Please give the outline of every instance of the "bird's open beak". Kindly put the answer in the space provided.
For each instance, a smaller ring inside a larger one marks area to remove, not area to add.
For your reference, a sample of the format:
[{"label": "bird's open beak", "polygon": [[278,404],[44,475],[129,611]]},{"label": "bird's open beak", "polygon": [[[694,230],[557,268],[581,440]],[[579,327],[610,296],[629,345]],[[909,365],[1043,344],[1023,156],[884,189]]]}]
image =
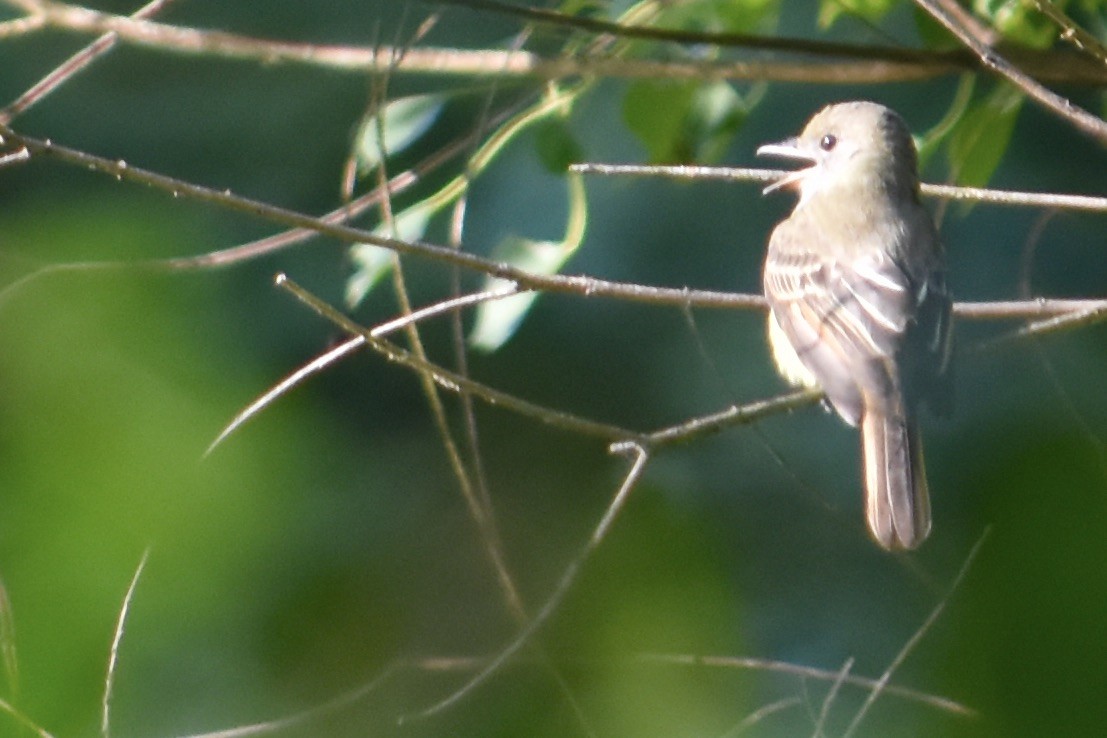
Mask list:
[{"label": "bird's open beak", "polygon": [[[780,142],[762,145],[756,151],[757,156],[771,156],[805,162],[811,165],[815,164],[817,160],[799,147],[798,139],[791,138]],[[762,194],[768,194],[777,190],[789,187],[798,183],[809,173],[811,167],[805,167],[784,176],[764,188]]]}]

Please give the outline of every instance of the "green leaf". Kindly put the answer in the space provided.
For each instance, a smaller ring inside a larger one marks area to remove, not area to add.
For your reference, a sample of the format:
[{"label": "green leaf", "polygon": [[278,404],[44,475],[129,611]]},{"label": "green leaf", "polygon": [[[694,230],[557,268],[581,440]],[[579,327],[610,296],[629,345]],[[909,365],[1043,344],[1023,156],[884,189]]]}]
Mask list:
[{"label": "green leaf", "polygon": [[[587,200],[584,188],[584,179],[579,175],[570,174],[567,178],[569,209],[564,238],[559,242],[533,240],[513,235],[508,237],[493,249],[491,258],[508,263],[535,274],[549,275],[559,272],[583,241],[587,223]],[[530,292],[479,304],[476,313],[476,322],[468,340],[475,348],[489,352],[497,349],[509,340],[533,305],[538,293]],[[485,290],[498,290],[513,284],[508,280],[488,277],[485,281]]]},{"label": "green leaf", "polygon": [[681,83],[646,81],[631,85],[624,100],[623,112],[627,125],[645,146],[651,163],[684,163],[694,161],[717,161],[723,156],[733,136],[748,116],[748,105],[729,83],[722,81],[707,83]]},{"label": "green leaf", "polygon": [[954,128],[948,148],[950,170],[958,183],[969,186],[985,186],[991,178],[1006,152],[1024,98],[1015,88],[1002,84],[984,99],[969,106],[968,110]]},{"label": "green leaf", "polygon": [[918,6],[913,6],[913,14],[915,19],[916,31],[920,39],[928,49],[940,51],[951,50],[960,47],[960,41],[926,11]]},{"label": "green leaf", "polygon": [[716,0],[685,0],[664,6],[656,23],[658,27],[686,29],[707,32],[723,33],[730,32],[737,33],[764,30],[779,16],[780,0],[730,0],[723,2]]},{"label": "green leaf", "polygon": [[[345,301],[348,307],[353,308],[360,304],[384,276],[388,275],[394,264],[393,253],[390,249],[366,243],[359,243],[351,246],[349,255],[355,266],[355,271],[346,282]],[[421,239],[425,233],[432,212],[427,208],[415,205],[397,214],[394,219],[394,229],[390,229],[384,224],[377,226],[372,233],[384,237],[393,237],[406,241],[415,241]]]},{"label": "green leaf", "polygon": [[[477,349],[490,352],[500,348],[515,332],[538,296],[538,292],[527,292],[498,300],[481,303],[476,310],[476,321],[469,338],[470,344]],[[547,275],[556,274],[575,250],[559,242],[533,240],[513,235],[507,237],[494,248],[490,258],[506,262],[532,273]],[[485,289],[494,290],[506,287],[513,283],[508,280],[493,278],[486,282]]]},{"label": "green leaf", "polygon": [[580,146],[572,135],[564,119],[558,118],[551,118],[538,123],[536,129],[536,147],[539,158],[544,167],[552,173],[560,175],[566,172],[570,164],[582,161],[584,157]]},{"label": "green leaf", "polygon": [[857,16],[869,22],[879,21],[889,10],[897,4],[897,0],[821,0],[818,17],[818,25],[824,29],[828,28],[842,16]]},{"label": "green leaf", "polygon": [[698,84],[693,82],[682,82],[643,80],[629,85],[623,101],[623,117],[628,128],[646,148],[650,163],[673,163],[687,161],[691,158],[685,138],[685,123],[692,105]]},{"label": "green leaf", "polygon": [[780,13],[781,0],[744,0],[736,2],[715,3],[718,13],[723,25],[723,30],[737,33],[763,31],[775,25]]},{"label": "green leaf", "polygon": [[1059,32],[1057,26],[1049,19],[1032,8],[1033,3],[1022,0],[974,0],[973,7],[976,14],[984,18],[1005,38],[1035,48],[1044,49],[1052,45]]},{"label": "green leaf", "polygon": [[694,150],[696,162],[715,163],[724,156],[736,132],[748,117],[748,109],[744,100],[728,82],[719,81],[700,86],[693,97],[685,127],[687,139]]},{"label": "green leaf", "polygon": [[447,98],[446,94],[427,94],[399,98],[387,103],[378,113],[365,119],[355,139],[355,153],[359,172],[363,175],[370,173],[388,156],[402,151],[421,137],[434,123],[441,111]]},{"label": "green leaf", "polygon": [[943,143],[954,131],[965,115],[972,100],[977,78],[974,74],[967,73],[961,75],[957,90],[945,114],[930,130],[920,137],[916,137],[916,144],[918,155],[918,168],[920,173],[926,170],[931,160],[942,148]]}]

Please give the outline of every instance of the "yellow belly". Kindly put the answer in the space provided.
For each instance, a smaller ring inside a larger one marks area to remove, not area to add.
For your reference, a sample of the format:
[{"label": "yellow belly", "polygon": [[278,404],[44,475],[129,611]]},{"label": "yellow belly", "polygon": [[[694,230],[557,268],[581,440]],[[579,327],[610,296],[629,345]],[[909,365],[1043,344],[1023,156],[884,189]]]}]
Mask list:
[{"label": "yellow belly", "polygon": [[817,388],[819,384],[816,378],[812,373],[803,363],[775,317],[774,313],[770,310],[768,320],[768,332],[770,347],[777,370],[784,379],[793,385],[809,388]]}]

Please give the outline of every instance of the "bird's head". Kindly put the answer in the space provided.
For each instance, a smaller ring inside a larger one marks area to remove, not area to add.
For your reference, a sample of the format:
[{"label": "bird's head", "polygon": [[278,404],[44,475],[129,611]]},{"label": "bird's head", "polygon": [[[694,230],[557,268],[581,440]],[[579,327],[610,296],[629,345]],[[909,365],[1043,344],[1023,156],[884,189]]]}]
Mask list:
[{"label": "bird's head", "polygon": [[916,148],[903,119],[891,109],[876,103],[860,101],[828,105],[813,116],[799,136],[757,148],[757,155],[781,157],[807,163],[806,167],[791,173],[765,188],[765,194],[785,187],[798,189],[802,202],[819,193],[857,192],[870,196],[916,197],[918,185]]}]

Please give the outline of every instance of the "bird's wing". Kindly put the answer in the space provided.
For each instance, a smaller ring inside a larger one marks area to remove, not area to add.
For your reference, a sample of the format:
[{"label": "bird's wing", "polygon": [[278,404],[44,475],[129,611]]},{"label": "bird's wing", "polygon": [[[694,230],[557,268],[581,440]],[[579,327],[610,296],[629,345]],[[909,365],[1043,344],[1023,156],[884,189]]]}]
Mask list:
[{"label": "bird's wing", "polygon": [[907,275],[886,253],[876,251],[852,258],[819,255],[818,250],[797,242],[786,235],[787,245],[771,242],[764,275],[765,292],[778,322],[802,362],[817,379],[833,405],[847,422],[857,424],[863,407],[862,394],[874,400],[899,390],[898,356],[914,313],[917,296]]}]

